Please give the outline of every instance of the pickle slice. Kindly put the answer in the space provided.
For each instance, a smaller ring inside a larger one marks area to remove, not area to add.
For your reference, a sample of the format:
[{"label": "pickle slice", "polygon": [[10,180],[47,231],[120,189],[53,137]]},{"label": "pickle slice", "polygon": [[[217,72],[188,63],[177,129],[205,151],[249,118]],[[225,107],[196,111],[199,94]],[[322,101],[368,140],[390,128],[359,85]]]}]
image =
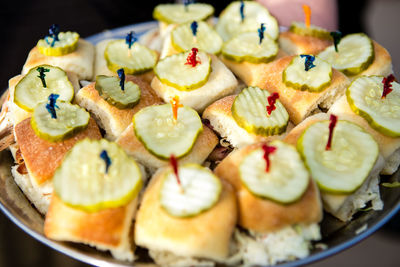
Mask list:
[{"label": "pickle slice", "polygon": [[[38,103],[47,101],[49,94],[59,94],[59,100],[63,100],[69,102],[73,99],[74,93],[74,89],[65,72],[60,68],[48,65],[40,65],[29,70],[29,71],[18,83],[15,87],[14,98],[14,102],[21,108],[31,113]],[[44,87],[38,71],[39,68],[43,68],[46,70],[44,78],[46,87]]]},{"label": "pickle slice", "polygon": [[133,120],[135,134],[149,152],[160,158],[168,159],[172,153],[178,158],[183,156],[189,153],[194,145],[198,136],[203,129],[201,120],[197,112],[190,107],[184,106],[178,109],[178,114],[176,122],[174,120],[171,104],[164,104],[165,105],[152,106],[144,108],[134,115]]},{"label": "pickle slice", "polygon": [[99,75],[96,78],[95,88],[99,93],[99,95],[109,103],[121,109],[127,108],[131,108],[137,104],[140,100],[141,92],[139,86],[131,81],[125,81],[124,86],[124,90],[121,89],[120,83],[120,79],[118,77]]},{"label": "pickle slice", "polygon": [[223,42],[221,38],[215,30],[210,27],[207,23],[202,21],[198,21],[197,24],[198,26],[196,36],[194,36],[191,27],[192,23],[188,23],[181,25],[174,29],[171,33],[171,41],[173,48],[179,52],[183,52],[189,50],[194,47],[199,49],[208,53],[217,54],[220,52]]},{"label": "pickle slice", "polygon": [[322,59],[326,61],[331,64],[333,68],[337,69],[345,74],[350,76],[358,74],[366,69],[371,65],[374,60],[374,49],[373,44],[370,38],[366,35],[362,33],[355,34],[350,34],[341,39],[340,43],[338,45],[338,52],[336,52],[333,45],[328,47],[318,55]]},{"label": "pickle slice", "polygon": [[48,141],[55,142],[61,141],[86,128],[89,122],[90,115],[86,110],[76,105],[74,105],[68,102],[60,101],[56,101],[56,105],[55,109],[56,113],[56,118],[52,118],[51,113],[48,111],[46,102],[41,103],[36,106],[32,114],[31,123],[32,128],[39,137]]},{"label": "pickle slice", "polygon": [[265,32],[272,40],[277,40],[279,35],[279,29],[277,21],[269,12],[265,7],[260,4],[256,2],[250,1],[244,1],[244,18],[243,22],[240,12],[241,1],[235,1],[230,4],[224,9],[220,15],[218,22],[216,26],[216,30],[225,42],[227,41],[236,35],[240,33],[247,32],[257,32],[257,30],[260,26],[261,23],[264,23],[266,29]]},{"label": "pickle slice", "polygon": [[368,176],[374,165],[379,153],[379,149],[377,144],[373,137],[356,124],[347,121],[339,120],[336,125],[333,131],[332,145],[330,150],[325,149],[328,140],[329,132],[329,121],[323,121],[314,123],[306,129],[298,140],[297,147],[305,161],[305,163],[311,173],[312,178],[316,180],[321,190],[332,193],[340,193],[348,194],[353,192],[359,188]]},{"label": "pickle slice", "polygon": [[269,157],[270,161],[270,169],[266,173],[266,163],[264,159],[264,151],[260,148],[253,151],[244,158],[240,164],[239,169],[240,178],[245,187],[253,194],[260,197],[270,199],[277,202],[287,204],[298,200],[303,195],[309,184],[309,174],[299,154],[294,147],[277,140],[268,144],[277,148]]},{"label": "pickle slice", "polygon": [[207,83],[209,76],[211,72],[211,58],[204,52],[198,51],[197,58],[202,62],[194,67],[190,65],[186,64],[188,56],[192,52],[188,52],[172,55],[163,59],[159,61],[154,69],[154,71],[158,79],[163,83],[170,86],[182,91],[187,91],[196,89],[202,86]]},{"label": "pickle slice", "polygon": [[326,39],[329,40],[331,39],[330,32],[323,28],[314,25],[310,25],[310,27],[306,27],[305,23],[299,22],[292,22],[291,26],[289,27],[289,31],[296,34],[306,36],[310,36],[322,39]]},{"label": "pickle slice", "polygon": [[267,36],[264,37],[261,44],[259,42],[259,35],[255,32],[248,32],[237,35],[228,41],[223,45],[222,51],[222,55],[226,58],[234,61],[239,63],[245,61],[253,63],[267,63],[273,60],[276,56],[278,52],[279,48],[277,42],[273,40]]},{"label": "pickle slice", "polygon": [[212,16],[214,12],[214,8],[209,4],[197,3],[193,3],[186,7],[182,4],[160,4],[155,7],[153,14],[154,19],[170,24],[181,24],[193,21],[205,20]]},{"label": "pickle slice", "polygon": [[132,45],[130,49],[124,40],[113,40],[115,41],[110,41],[106,47],[104,54],[107,63],[107,67],[113,72],[117,72],[118,69],[123,68],[126,74],[138,74],[146,72],[152,69],[155,65],[157,61],[158,57],[156,52],[136,42]]},{"label": "pickle slice", "polygon": [[40,39],[37,44],[37,46],[39,50],[39,52],[47,56],[62,56],[71,53],[76,50],[78,42],[79,37],[79,33],[73,32],[67,31],[69,32],[60,32],[58,36],[59,40],[59,41],[54,42],[54,46],[51,46],[51,45],[53,41],[53,37],[47,37],[47,41],[44,39]]},{"label": "pickle slice", "polygon": [[66,204],[75,208],[83,210],[87,212],[96,212],[104,209],[122,206],[129,202],[137,196],[142,187],[141,172],[136,162],[131,158],[115,143],[110,142],[104,139],[100,140],[93,140],[85,139],[76,144],[65,157],[62,164],[56,171],[53,178],[53,183],[55,194]]},{"label": "pickle slice", "polygon": [[267,90],[263,90],[257,87],[249,87],[244,89],[241,93],[237,95],[231,108],[233,117],[239,126],[243,128],[248,132],[253,134],[267,136],[278,135],[286,131],[289,119],[288,113],[279,100],[275,103],[276,108],[269,116],[265,107],[269,105],[268,100],[270,94]]},{"label": "pickle slice", "polygon": [[353,81],[346,91],[347,100],[352,110],[367,120],[371,127],[385,135],[393,137],[400,137],[400,84],[396,82],[392,82],[392,89],[394,90],[382,99],[383,85],[382,81],[384,77],[378,76],[363,76]]},{"label": "pickle slice", "polygon": [[316,57],[313,63],[316,67],[313,67],[307,71],[305,69],[306,57],[301,57],[300,55],[294,57],[291,62],[288,66],[284,71],[282,75],[282,79],[286,86],[291,87],[297,90],[313,92],[319,92],[323,91],[326,87],[330,85],[332,77],[332,69],[331,65],[324,61]]},{"label": "pickle slice", "polygon": [[213,207],[218,202],[222,189],[222,185],[218,177],[217,177],[208,169],[196,164],[186,164],[181,166],[178,168],[180,184],[179,186],[176,176],[172,170],[166,173],[160,191],[160,203],[162,208],[167,211],[170,215],[178,217],[188,217],[195,216]]}]

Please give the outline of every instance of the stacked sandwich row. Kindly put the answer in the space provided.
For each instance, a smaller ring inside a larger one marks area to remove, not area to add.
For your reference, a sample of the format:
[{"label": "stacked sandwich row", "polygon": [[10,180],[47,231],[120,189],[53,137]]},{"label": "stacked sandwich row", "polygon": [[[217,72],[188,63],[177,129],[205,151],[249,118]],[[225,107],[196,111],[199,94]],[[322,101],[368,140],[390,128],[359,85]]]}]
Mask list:
[{"label": "stacked sandwich row", "polygon": [[107,39],[94,46],[71,32],[61,32],[55,24],[30,52],[21,74],[10,80],[8,96],[1,113],[1,129],[12,134],[2,140],[11,151],[16,163],[11,170],[15,181],[28,198],[45,217],[44,234],[50,239],[83,243],[111,252],[116,259],[131,261],[135,260],[134,245],[144,247],[157,264],[178,266],[226,264],[271,265],[309,256],[311,242],[321,239],[319,224],[323,217],[323,208],[341,221],[349,221],[358,210],[369,205],[377,211],[383,207],[379,192],[379,174],[394,174],[400,163],[400,85],[394,81],[390,56],[384,48],[364,34],[353,34],[340,38],[340,32],[332,32],[306,23],[294,22],[288,31],[280,33],[276,19],[262,6],[255,2],[232,2],[221,14],[215,26],[212,19],[213,7],[206,4],[160,4],[153,10],[160,27],[139,38],[129,31],[124,39]]}]

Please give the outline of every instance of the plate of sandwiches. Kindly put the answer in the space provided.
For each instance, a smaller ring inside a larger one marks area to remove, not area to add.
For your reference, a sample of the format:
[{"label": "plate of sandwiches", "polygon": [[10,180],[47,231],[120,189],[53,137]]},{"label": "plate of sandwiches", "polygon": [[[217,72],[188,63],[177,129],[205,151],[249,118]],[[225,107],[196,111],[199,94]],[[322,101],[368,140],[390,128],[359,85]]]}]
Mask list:
[{"label": "plate of sandwiches", "polygon": [[157,20],[110,30],[82,39],[78,33],[54,25],[29,53],[20,75],[11,78],[1,99],[0,128],[0,209],[17,225],[34,238],[62,253],[89,264],[101,266],[294,266],[307,264],[334,254],[370,236],[400,210],[399,176],[400,154],[400,86],[393,74],[391,58],[387,50],[363,33],[342,35],[311,24],[310,7],[304,6],[306,22],[295,22],[287,29],[282,29],[267,9],[256,2],[238,1],[230,3],[216,20],[211,5],[185,1],[185,4],[159,4],[154,9],[153,16]]}]

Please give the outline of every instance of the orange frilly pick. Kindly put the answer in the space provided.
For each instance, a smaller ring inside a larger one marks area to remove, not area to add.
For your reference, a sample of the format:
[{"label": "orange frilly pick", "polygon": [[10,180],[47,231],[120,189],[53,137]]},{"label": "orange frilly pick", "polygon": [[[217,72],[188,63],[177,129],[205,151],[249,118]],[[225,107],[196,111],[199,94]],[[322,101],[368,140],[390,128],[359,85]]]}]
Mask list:
[{"label": "orange frilly pick", "polygon": [[179,98],[178,96],[174,96],[170,101],[170,102],[172,106],[173,117],[175,122],[177,121],[178,113],[178,109],[179,107],[183,107],[183,105],[179,103]]},{"label": "orange frilly pick", "polygon": [[311,15],[311,9],[309,5],[303,4],[303,6],[302,6],[304,11],[305,19],[305,23],[306,27],[310,27]]}]

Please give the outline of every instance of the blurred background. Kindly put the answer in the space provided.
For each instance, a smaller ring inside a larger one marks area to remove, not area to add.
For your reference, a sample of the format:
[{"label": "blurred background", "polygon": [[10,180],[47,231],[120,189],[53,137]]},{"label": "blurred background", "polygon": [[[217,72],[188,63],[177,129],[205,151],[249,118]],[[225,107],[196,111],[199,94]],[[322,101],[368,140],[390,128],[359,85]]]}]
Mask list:
[{"label": "blurred background", "polygon": [[[5,90],[8,86],[8,80],[20,72],[30,49],[36,45],[37,40],[47,34],[48,27],[54,23],[60,24],[62,30],[69,30],[76,31],[84,38],[107,29],[111,29],[121,26],[152,20],[152,10],[156,4],[168,1],[131,1],[125,0],[103,1],[98,0],[80,1],[76,0],[60,1],[2,1],[0,9],[0,37],[0,60],[1,64],[0,79],[0,89]],[[400,32],[397,28],[400,24],[400,1],[396,0],[343,1],[337,1],[339,18],[339,29],[344,33],[358,32],[363,31],[386,48],[391,53],[396,77],[398,75],[400,60]],[[11,222],[5,215],[0,212],[0,266],[52,266],[69,267],[88,266],[55,251],[43,245],[26,234]],[[310,266],[400,266],[400,217],[398,214],[386,225],[370,237],[350,249]],[[231,1],[201,1],[212,3],[216,8],[216,16]]]}]

